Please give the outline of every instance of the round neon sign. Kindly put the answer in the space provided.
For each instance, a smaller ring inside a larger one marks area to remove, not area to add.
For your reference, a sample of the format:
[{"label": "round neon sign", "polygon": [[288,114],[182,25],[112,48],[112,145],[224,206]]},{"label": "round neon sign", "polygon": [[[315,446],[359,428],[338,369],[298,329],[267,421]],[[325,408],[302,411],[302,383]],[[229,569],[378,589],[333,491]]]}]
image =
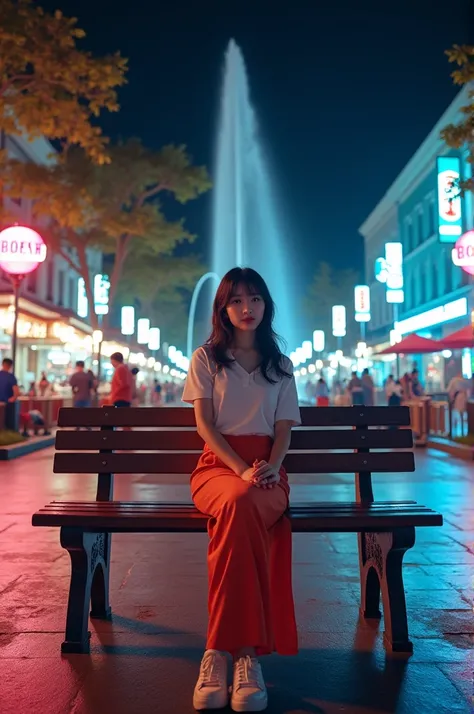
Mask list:
[{"label": "round neon sign", "polygon": [[47,253],[47,248],[41,236],[35,231],[27,227],[18,225],[7,228],[0,232],[0,266],[3,270],[12,275],[25,275],[30,273],[37,268],[40,263],[45,261]]},{"label": "round neon sign", "polygon": [[471,230],[462,235],[457,241],[452,251],[452,260],[455,265],[462,268],[466,272],[474,276],[474,230]]}]

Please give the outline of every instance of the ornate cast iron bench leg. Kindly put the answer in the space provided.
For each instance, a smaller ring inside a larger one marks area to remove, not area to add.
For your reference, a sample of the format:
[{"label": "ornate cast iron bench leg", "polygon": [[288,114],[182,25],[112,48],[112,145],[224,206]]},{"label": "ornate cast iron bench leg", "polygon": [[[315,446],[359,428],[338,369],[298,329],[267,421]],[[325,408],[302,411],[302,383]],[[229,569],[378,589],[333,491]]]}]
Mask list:
[{"label": "ornate cast iron bench leg", "polygon": [[361,601],[360,612],[363,618],[368,619],[380,619],[382,615],[380,608],[380,590],[379,569],[374,562],[372,540],[373,533],[358,533],[360,569]]},{"label": "ornate cast iron bench leg", "polygon": [[379,605],[380,591],[382,592],[385,630],[384,635],[384,644],[389,651],[409,653],[413,653],[413,646],[409,638],[405,596],[402,572],[403,557],[406,551],[415,544],[415,530],[412,526],[385,533],[363,533],[359,535],[360,555],[361,589],[361,614],[367,618],[373,618],[380,617]]},{"label": "ornate cast iron bench leg", "polygon": [[110,565],[111,533],[102,533],[97,535],[97,540],[92,546],[92,556],[91,569],[94,574],[91,587],[91,605],[90,618],[95,619],[111,620],[112,613],[109,601],[109,573]]},{"label": "ornate cast iron bench leg", "polygon": [[100,616],[110,616],[110,609],[108,603],[108,567],[104,559],[106,552],[106,533],[87,533],[72,527],[62,527],[60,537],[62,547],[68,550],[71,560],[71,577],[67,613],[65,640],[61,646],[61,652],[66,653],[88,653],[90,636],[88,629],[89,607],[93,591],[95,600],[93,606]]}]

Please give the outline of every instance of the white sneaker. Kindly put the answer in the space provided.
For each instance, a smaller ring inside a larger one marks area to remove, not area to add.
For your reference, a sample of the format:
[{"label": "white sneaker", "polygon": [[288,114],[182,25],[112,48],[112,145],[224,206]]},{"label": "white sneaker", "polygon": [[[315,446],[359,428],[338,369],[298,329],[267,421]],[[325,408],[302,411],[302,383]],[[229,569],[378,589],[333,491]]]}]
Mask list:
[{"label": "white sneaker", "polygon": [[201,662],[199,677],[194,690],[193,701],[193,705],[196,710],[219,709],[226,707],[228,702],[227,663],[227,658],[225,654],[216,650],[210,649],[205,652]]},{"label": "white sneaker", "polygon": [[246,656],[238,659],[234,664],[233,682],[231,702],[231,707],[233,711],[240,712],[259,712],[267,709],[268,699],[266,687],[263,677],[261,666],[257,658]]}]

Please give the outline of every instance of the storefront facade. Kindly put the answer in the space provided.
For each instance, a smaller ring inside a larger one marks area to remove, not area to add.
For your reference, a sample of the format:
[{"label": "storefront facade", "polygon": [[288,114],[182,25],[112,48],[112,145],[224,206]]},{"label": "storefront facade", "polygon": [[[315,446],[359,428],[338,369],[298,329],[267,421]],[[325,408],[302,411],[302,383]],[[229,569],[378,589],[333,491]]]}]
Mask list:
[{"label": "storefront facade", "polygon": [[[469,324],[474,306],[472,277],[453,264],[451,253],[454,241],[444,243],[440,233],[438,208],[439,174],[437,162],[439,157],[452,157],[456,159],[463,177],[469,177],[471,170],[465,151],[455,152],[448,149],[440,137],[441,130],[450,123],[456,123],[460,117],[460,108],[469,102],[467,90],[462,90],[451,104],[418,150],[359,229],[364,238],[366,261],[366,282],[371,286],[373,311],[372,320],[367,326],[367,338],[375,353],[381,343],[389,343],[392,329],[402,337],[414,332],[424,336],[439,339]],[[408,355],[400,360],[400,372],[409,371],[416,365],[423,374],[429,391],[442,391],[453,372],[461,370],[468,376],[469,355],[460,351],[454,354],[426,355]],[[386,304],[385,287],[375,279],[374,268],[375,259],[383,255],[386,242],[401,242],[403,249],[404,301],[397,305]],[[472,195],[460,199],[463,232],[470,230],[474,224]],[[394,366],[388,358],[384,363],[383,372],[393,371]]]},{"label": "storefront facade", "polygon": [[[52,382],[61,382],[66,379],[76,360],[81,359],[87,360],[92,358],[92,329],[88,324],[79,320],[69,311],[51,308],[31,299],[20,297],[18,323],[17,327],[18,339],[16,373],[19,383],[26,390],[31,383],[37,381],[44,371]],[[14,319],[13,298],[12,293],[0,293],[0,350],[2,358],[11,355],[11,339]]]}]

